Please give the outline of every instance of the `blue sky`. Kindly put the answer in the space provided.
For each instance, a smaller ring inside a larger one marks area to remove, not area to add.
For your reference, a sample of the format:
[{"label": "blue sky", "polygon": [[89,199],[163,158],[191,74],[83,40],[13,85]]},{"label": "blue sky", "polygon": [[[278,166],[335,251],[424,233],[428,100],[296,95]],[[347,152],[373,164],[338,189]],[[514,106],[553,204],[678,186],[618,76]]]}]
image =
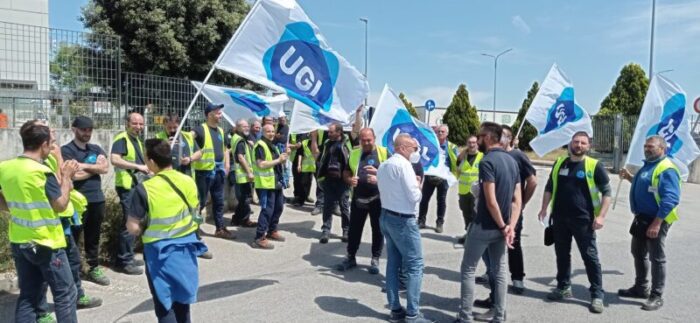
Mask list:
[{"label": "blue sky", "polygon": [[[460,82],[467,84],[472,102],[482,109],[491,109],[493,97],[493,60],[480,53],[494,54],[509,48],[514,50],[499,59],[497,110],[518,110],[533,81],[542,81],[552,63],[556,62],[573,82],[578,103],[591,112],[597,111],[601,102],[609,92],[622,67],[629,62],[636,62],[648,69],[651,0],[583,1],[566,0],[490,1],[437,0],[433,1],[363,0],[341,1],[299,0],[306,12],[321,29],[331,46],[362,71],[364,66],[364,25],[358,17],[369,18],[369,78],[371,89],[370,104],[375,103],[384,84],[389,83],[394,90],[405,92],[415,105],[421,105],[429,98],[434,99],[438,106],[447,106]],[[658,0],[657,4],[656,39],[654,71],[672,70],[664,75],[680,84],[687,91],[690,102],[700,94],[700,1],[686,0]],[[86,0],[50,0],[50,23],[51,27],[77,30],[83,29],[77,17]]]}]

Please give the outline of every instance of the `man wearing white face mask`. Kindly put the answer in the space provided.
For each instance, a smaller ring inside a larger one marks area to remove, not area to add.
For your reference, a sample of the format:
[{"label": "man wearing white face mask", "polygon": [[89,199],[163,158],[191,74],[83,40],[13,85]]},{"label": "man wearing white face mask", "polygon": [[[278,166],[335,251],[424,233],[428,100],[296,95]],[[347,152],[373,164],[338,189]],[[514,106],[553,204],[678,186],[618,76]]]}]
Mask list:
[{"label": "man wearing white face mask", "polygon": [[[391,312],[390,322],[400,322],[403,318],[407,322],[431,322],[422,317],[419,306],[423,269],[423,259],[420,233],[416,220],[417,207],[421,199],[422,195],[412,164],[417,163],[420,159],[417,142],[406,134],[399,134],[394,141],[394,155],[381,164],[377,172],[378,189],[382,203],[382,208],[380,218],[380,228],[386,240],[387,257],[386,276],[386,286],[387,298]],[[407,301],[406,310],[401,306],[398,292],[399,286],[399,270],[403,270],[406,277]]]}]

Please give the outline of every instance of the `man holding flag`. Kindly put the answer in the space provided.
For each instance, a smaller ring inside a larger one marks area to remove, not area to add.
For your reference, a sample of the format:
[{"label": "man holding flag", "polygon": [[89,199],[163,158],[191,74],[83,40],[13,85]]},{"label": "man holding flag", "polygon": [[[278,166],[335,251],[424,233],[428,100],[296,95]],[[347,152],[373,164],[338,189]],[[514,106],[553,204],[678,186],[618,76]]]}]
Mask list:
[{"label": "man holding flag", "polygon": [[[420,228],[426,228],[426,219],[429,203],[435,189],[437,189],[437,216],[435,232],[439,233],[443,232],[444,217],[446,212],[446,198],[449,185],[447,179],[432,175],[426,175],[425,182],[422,188],[422,199],[420,204],[420,208],[418,222]],[[440,152],[444,159],[444,162],[451,172],[457,173],[457,154],[458,156],[457,146],[447,140],[449,129],[447,125],[444,124],[437,127],[436,131],[439,142]]]}]

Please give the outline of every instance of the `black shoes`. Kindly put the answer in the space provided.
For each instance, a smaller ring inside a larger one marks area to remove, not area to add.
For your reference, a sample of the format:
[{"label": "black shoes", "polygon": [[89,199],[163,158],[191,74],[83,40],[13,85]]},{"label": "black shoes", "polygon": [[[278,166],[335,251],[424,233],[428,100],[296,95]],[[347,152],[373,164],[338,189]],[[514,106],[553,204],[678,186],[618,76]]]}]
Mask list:
[{"label": "black shoes", "polygon": [[655,311],[659,309],[663,306],[664,302],[663,298],[661,296],[655,295],[651,295],[647,300],[642,306],[642,309],[648,311]]},{"label": "black shoes", "polygon": [[634,286],[628,289],[619,289],[618,292],[618,296],[621,297],[629,298],[648,299],[650,296],[650,289],[648,288],[640,288],[636,286]]},{"label": "black shoes", "polygon": [[325,244],[328,243],[330,236],[329,232],[323,232],[320,237],[319,241],[321,244]]},{"label": "black shoes", "polygon": [[348,255],[343,261],[342,263],[336,266],[336,270],[341,271],[346,271],[357,266],[356,260],[354,256],[350,256]]}]

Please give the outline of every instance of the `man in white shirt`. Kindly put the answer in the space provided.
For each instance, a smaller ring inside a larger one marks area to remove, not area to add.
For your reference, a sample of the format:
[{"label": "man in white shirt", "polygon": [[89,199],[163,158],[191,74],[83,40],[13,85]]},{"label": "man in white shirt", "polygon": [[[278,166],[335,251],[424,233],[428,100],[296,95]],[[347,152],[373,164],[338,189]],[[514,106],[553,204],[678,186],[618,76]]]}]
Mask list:
[{"label": "man in white shirt", "polygon": [[[386,290],[388,302],[391,310],[390,322],[399,322],[403,320],[409,323],[430,322],[423,317],[419,309],[419,304],[423,270],[423,259],[420,232],[415,218],[422,195],[412,164],[420,160],[417,142],[406,134],[399,134],[394,141],[394,155],[381,164],[377,172],[378,187],[382,204],[382,209],[380,219],[380,228],[386,240],[387,254],[386,281]],[[407,278],[406,282],[407,296],[407,309],[401,306],[398,292],[399,286],[399,269],[403,270]]]}]

